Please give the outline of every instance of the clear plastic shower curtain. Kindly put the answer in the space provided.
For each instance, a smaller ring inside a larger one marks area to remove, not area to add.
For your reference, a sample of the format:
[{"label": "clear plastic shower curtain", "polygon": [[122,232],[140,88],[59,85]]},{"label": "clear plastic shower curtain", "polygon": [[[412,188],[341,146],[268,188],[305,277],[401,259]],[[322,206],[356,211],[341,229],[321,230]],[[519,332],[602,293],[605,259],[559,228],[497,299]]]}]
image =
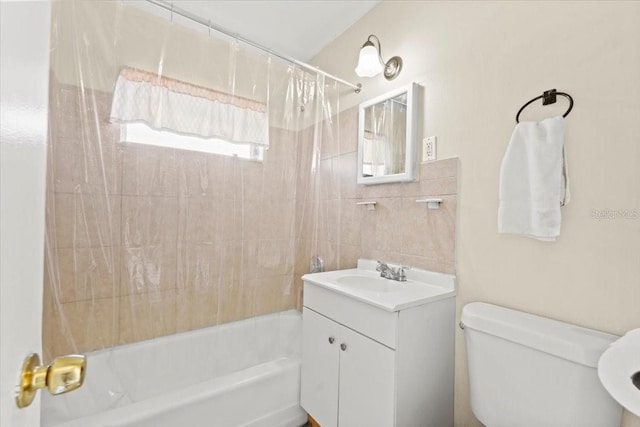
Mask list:
[{"label": "clear plastic shower curtain", "polygon": [[[322,145],[338,147],[336,115],[343,87],[303,71],[174,16],[172,20],[152,14],[118,1],[64,1],[54,2],[51,45],[50,118],[47,191],[44,317],[43,339],[45,360],[67,353],[83,353],[301,307],[301,275],[309,271],[309,258],[316,253],[325,257],[328,266],[334,265],[338,250],[335,237],[338,207],[335,194],[339,187],[334,163],[321,161]],[[260,162],[231,156],[121,141],[121,126],[109,121],[114,85],[120,71],[126,67],[142,70],[243,99],[265,103],[269,117],[269,146]],[[115,406],[119,394],[112,393],[94,398]]]}]

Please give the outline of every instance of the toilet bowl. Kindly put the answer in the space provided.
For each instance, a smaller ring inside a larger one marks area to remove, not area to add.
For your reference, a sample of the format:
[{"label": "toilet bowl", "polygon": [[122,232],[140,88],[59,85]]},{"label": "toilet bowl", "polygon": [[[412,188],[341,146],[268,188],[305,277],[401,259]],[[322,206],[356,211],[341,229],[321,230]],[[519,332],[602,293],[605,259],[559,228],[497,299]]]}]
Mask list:
[{"label": "toilet bowl", "polygon": [[487,427],[620,427],[622,407],[610,397],[598,379],[597,372],[598,359],[617,336],[485,303],[476,302],[466,305],[462,312],[461,325],[464,329],[467,356],[471,405],[474,416]]}]

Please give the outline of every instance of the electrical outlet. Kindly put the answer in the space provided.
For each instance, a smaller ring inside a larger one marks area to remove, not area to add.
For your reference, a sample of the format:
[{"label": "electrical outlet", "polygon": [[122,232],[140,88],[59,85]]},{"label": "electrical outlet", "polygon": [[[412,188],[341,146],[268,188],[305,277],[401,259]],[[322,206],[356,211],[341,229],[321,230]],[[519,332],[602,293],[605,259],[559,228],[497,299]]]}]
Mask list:
[{"label": "electrical outlet", "polygon": [[431,161],[436,160],[437,156],[436,148],[437,146],[437,136],[432,136],[423,139],[422,150],[422,162]]}]

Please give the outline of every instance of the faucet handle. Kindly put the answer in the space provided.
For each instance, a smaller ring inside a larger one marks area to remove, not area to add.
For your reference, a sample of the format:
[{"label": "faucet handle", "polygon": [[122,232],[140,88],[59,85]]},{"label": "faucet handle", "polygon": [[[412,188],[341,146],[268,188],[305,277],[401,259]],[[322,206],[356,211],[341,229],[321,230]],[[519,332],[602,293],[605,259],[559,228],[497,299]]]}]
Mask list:
[{"label": "faucet handle", "polygon": [[411,269],[411,267],[407,266],[399,266],[397,270],[398,274],[399,281],[405,281],[407,280],[406,275],[406,271]]}]

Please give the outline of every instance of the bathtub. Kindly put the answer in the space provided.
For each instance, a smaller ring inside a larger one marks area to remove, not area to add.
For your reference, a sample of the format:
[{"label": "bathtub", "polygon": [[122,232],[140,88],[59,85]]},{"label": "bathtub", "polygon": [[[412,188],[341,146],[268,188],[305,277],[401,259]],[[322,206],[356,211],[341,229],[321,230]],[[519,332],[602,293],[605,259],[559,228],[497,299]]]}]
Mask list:
[{"label": "bathtub", "polygon": [[299,405],[301,317],[297,311],[293,310],[112,348],[87,354],[87,373],[83,387],[71,393],[58,396],[42,394],[42,427],[298,427],[306,423],[306,414]]}]

